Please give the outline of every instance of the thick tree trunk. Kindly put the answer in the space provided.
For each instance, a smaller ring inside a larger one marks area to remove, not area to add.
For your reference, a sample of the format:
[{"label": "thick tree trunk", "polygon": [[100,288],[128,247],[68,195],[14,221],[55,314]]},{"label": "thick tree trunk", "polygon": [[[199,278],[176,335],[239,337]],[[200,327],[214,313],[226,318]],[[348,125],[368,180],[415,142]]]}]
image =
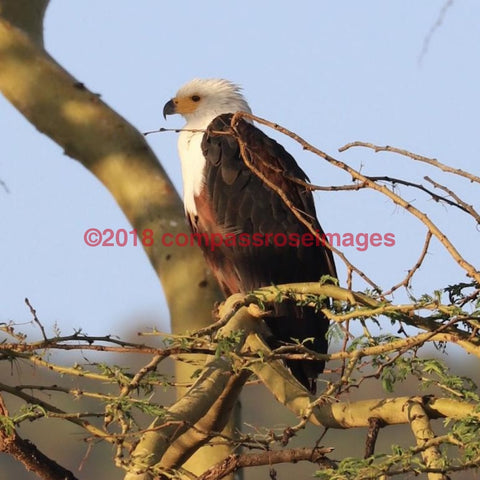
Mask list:
[{"label": "thick tree trunk", "polygon": [[[135,229],[140,232],[150,228],[156,240],[165,232],[173,234],[187,232],[182,203],[171,182],[141,133],[87,89],[53,60],[43,48],[43,17],[49,0],[0,0],[0,91],[36,128],[64,148],[66,154],[79,161],[97,177],[111,193]],[[162,284],[169,307],[173,333],[202,327],[210,323],[212,307],[221,297],[215,281],[205,264],[199,248],[194,247],[165,247],[157,240],[153,246],[144,249]],[[229,453],[224,446],[215,453],[210,447],[207,458],[196,457],[193,472],[200,473]],[[176,370],[179,382],[188,381],[195,368],[183,365]]]}]

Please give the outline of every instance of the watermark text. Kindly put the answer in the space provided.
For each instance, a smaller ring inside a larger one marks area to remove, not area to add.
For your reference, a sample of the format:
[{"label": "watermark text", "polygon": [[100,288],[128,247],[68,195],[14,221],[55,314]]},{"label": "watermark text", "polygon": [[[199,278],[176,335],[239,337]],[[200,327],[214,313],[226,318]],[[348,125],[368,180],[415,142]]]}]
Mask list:
[{"label": "watermark text", "polygon": [[[349,232],[343,233],[325,233],[318,232],[314,233],[306,232],[301,234],[295,233],[241,233],[237,234],[233,233],[164,233],[158,236],[162,246],[169,247],[184,247],[197,245],[212,250],[223,247],[251,247],[258,248],[271,246],[278,247],[318,247],[323,246],[327,243],[337,248],[353,247],[360,251],[365,251],[371,247],[393,247],[396,243],[395,235],[391,232],[385,233],[368,233],[364,232],[354,233]],[[84,233],[84,241],[86,245],[93,247],[101,246],[106,247],[144,246],[151,247],[157,240],[152,229],[146,229],[140,232],[135,229],[131,230],[123,229],[107,229],[89,228]]]}]

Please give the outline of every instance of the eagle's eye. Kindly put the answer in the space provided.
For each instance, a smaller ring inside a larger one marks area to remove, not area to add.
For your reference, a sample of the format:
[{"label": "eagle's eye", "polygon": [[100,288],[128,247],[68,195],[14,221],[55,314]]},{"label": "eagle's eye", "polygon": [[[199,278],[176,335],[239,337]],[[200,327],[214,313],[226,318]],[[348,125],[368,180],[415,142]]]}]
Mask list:
[{"label": "eagle's eye", "polygon": [[196,102],[200,101],[200,96],[196,95],[193,95],[191,98],[192,101]]}]

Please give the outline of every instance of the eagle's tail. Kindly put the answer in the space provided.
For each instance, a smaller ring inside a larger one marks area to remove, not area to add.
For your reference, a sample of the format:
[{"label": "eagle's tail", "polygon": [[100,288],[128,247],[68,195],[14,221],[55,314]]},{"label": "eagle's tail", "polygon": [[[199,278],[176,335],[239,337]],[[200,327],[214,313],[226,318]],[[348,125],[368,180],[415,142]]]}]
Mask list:
[{"label": "eagle's tail", "polygon": [[[297,306],[292,300],[274,304],[271,316],[264,318],[273,335],[265,340],[272,349],[289,344],[294,344],[297,340],[304,343],[306,347],[318,353],[327,353],[328,347],[326,336],[329,325],[328,321],[323,314],[316,312],[314,308]],[[323,372],[325,364],[324,360],[286,360],[286,364],[290,369],[295,378],[309,390],[312,394],[316,394],[316,381],[319,374]]]}]

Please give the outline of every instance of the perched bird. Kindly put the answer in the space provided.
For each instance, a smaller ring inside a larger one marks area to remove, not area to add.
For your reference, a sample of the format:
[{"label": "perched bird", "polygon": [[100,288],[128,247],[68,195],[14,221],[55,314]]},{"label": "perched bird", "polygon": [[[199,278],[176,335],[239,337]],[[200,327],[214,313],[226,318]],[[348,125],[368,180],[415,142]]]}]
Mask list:
[{"label": "perched bird", "polygon": [[[248,292],[260,287],[298,282],[318,281],[323,275],[337,276],[331,251],[317,240],[293,212],[298,211],[319,234],[319,238],[325,238],[317,219],[312,193],[304,185],[309,179],[290,154],[278,143],[266,135],[250,121],[240,118],[233,131],[231,126],[232,114],[240,111],[251,112],[250,108],[237,85],[222,79],[194,79],[179,89],[175,97],[164,105],[163,115],[181,114],[187,121],[179,136],[178,147],[182,167],[185,209],[187,218],[193,232],[205,238],[200,243],[207,261],[225,295]],[[264,319],[273,335],[265,339],[271,348],[311,338],[305,345],[316,352],[326,353],[328,346],[325,336],[328,326],[328,320],[311,307],[298,306],[292,301],[273,304],[271,313]],[[316,378],[324,369],[324,361],[288,360],[287,364],[296,378],[314,394],[316,388]]]}]

